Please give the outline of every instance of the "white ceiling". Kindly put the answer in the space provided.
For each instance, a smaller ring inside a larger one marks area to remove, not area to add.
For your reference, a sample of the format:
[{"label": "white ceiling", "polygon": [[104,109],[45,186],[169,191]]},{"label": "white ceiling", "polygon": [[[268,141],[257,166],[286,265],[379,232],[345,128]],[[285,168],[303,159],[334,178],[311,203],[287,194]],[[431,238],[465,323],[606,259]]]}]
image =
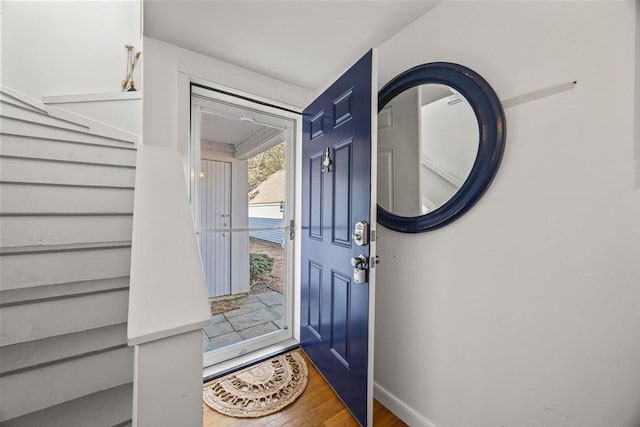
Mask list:
[{"label": "white ceiling", "polygon": [[235,120],[231,118],[209,113],[203,113],[201,124],[201,138],[210,141],[225,144],[235,145],[256,132],[265,127],[248,121]]},{"label": "white ceiling", "polygon": [[225,148],[234,150],[238,159],[251,154],[253,150],[265,143],[270,144],[277,144],[284,138],[283,131],[288,123],[286,119],[247,107],[232,104],[219,100],[208,98],[202,94],[195,94],[195,100],[201,107],[200,137],[203,141],[230,146]]},{"label": "white ceiling", "polygon": [[144,0],[144,34],[148,36],[247,68],[265,75],[314,91],[338,75],[371,48],[379,45],[435,6],[439,1],[373,0],[345,1],[317,0],[279,1],[262,0],[258,1],[184,1],[180,0],[164,1]]}]

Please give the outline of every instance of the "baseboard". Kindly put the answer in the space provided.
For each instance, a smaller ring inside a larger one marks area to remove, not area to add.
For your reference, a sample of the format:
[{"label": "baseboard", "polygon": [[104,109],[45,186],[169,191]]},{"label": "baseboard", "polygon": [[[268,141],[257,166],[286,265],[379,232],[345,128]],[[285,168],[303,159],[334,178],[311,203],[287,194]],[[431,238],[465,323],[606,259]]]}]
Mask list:
[{"label": "baseboard", "polygon": [[377,383],[374,383],[374,398],[393,413],[404,422],[411,427],[437,427],[436,425],[425,418],[418,413],[412,408],[402,401],[396,396]]}]

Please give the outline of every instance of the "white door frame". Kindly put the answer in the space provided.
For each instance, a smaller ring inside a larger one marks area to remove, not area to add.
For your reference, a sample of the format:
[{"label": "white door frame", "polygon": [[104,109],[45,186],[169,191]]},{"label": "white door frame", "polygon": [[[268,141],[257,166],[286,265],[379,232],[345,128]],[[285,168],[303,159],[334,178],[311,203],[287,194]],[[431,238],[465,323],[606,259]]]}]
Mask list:
[{"label": "white door frame", "polygon": [[[285,128],[287,159],[285,221],[295,220],[294,234],[299,236],[300,210],[299,201],[301,168],[297,146],[301,138],[301,114],[278,106],[268,105],[263,101],[259,100],[254,101],[243,95],[236,96],[219,90],[214,87],[210,89],[199,86],[203,83],[190,81],[199,85],[190,87],[190,100],[191,110],[189,140],[187,157],[189,193],[197,228],[199,219],[195,213],[199,211],[198,203],[201,147],[200,126],[203,109],[217,109],[221,104],[237,106],[248,111],[258,121],[275,125]],[[253,358],[261,357],[261,352],[270,353],[276,351],[274,346],[290,347],[292,343],[299,342],[299,306],[297,302],[299,293],[299,259],[300,243],[298,238],[286,241],[287,285],[285,319],[285,329],[268,335],[232,345],[204,355],[204,367],[222,363],[253,352]],[[205,376],[211,374],[212,369],[205,370]],[[238,364],[244,363],[241,359],[237,359]]]}]

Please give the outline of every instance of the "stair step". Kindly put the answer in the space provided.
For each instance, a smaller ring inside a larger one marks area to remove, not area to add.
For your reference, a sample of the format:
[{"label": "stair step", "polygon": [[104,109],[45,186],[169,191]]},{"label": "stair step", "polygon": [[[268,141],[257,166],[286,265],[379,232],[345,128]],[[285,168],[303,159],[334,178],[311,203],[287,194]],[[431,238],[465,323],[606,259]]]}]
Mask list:
[{"label": "stair step", "polygon": [[62,119],[49,116],[45,111],[34,110],[33,108],[19,106],[14,102],[7,101],[3,99],[0,99],[0,116],[28,122],[37,123],[44,125],[64,129],[83,131],[88,131],[90,127]]},{"label": "stair step", "polygon": [[119,241],[130,240],[132,233],[132,215],[106,215],[102,216],[96,215],[75,215],[68,216],[0,216],[0,247],[7,247],[41,245],[49,245]]},{"label": "stair step", "polygon": [[76,185],[55,186],[44,184],[0,183],[0,214],[33,213],[49,214],[54,213],[68,213],[80,214],[88,212],[119,212],[133,213],[133,188],[125,188],[95,187]]},{"label": "stair step", "polygon": [[74,161],[41,159],[0,155],[0,181],[9,182],[36,183],[71,185],[83,185],[117,187],[133,188],[135,183],[135,167],[129,166],[109,165]]},{"label": "stair step", "polygon": [[127,322],[129,290],[126,289],[71,297],[59,299],[37,300],[32,303],[0,307],[0,322],[3,326],[0,332],[0,346],[5,346],[93,329],[106,326]]},{"label": "stair step", "polygon": [[[2,404],[0,408],[0,423],[5,421],[47,408],[120,386],[131,383],[133,378],[133,347],[125,347],[59,363],[45,366],[8,376],[0,377],[0,390],[2,390]],[[35,424],[51,426],[48,421],[43,424]],[[91,423],[86,425],[96,425]]]},{"label": "stair step", "polygon": [[129,166],[135,166],[137,150],[134,146],[124,147],[118,147],[107,145],[97,145],[72,142],[30,138],[25,136],[3,135],[0,141],[0,154],[8,156],[16,156],[57,160],[63,160]]},{"label": "stair step", "polygon": [[20,247],[4,248],[0,248],[0,256],[18,255],[27,254],[36,254],[51,253],[75,251],[96,250],[107,248],[114,248],[131,247],[131,241],[118,241],[116,242],[86,243],[81,243],[61,245],[37,245]]},{"label": "stair step", "polygon": [[58,299],[67,297],[99,293],[102,292],[127,289],[129,286],[129,276],[123,276],[121,277],[116,277],[84,281],[63,283],[19,289],[4,290],[0,291],[0,307],[24,304],[45,300]]},{"label": "stair step", "polygon": [[0,248],[0,290],[22,289],[41,286],[125,276],[129,276],[130,264],[130,242],[107,242],[88,245],[47,245],[28,247]]},{"label": "stair step", "polygon": [[127,323],[122,323],[98,328],[23,343],[0,347],[0,359],[2,363],[0,367],[0,377],[58,362],[84,356],[114,348],[127,346]]},{"label": "stair step", "polygon": [[133,386],[132,382],[120,386],[86,396],[7,421],[0,425],[2,427],[32,427],[36,426],[59,427],[117,427],[131,425]]},{"label": "stair step", "polygon": [[109,427],[131,425],[134,349],[127,346],[127,328],[133,199],[138,136],[77,114],[46,105],[3,86],[0,94],[0,426],[76,426]]},{"label": "stair step", "polygon": [[8,117],[2,117],[0,133],[4,135],[14,135],[53,140],[66,141],[70,141],[78,143],[82,143],[106,145],[120,147],[134,147],[133,143],[122,139],[98,135],[90,132],[84,132],[75,130],[63,129],[32,122],[18,120]]}]

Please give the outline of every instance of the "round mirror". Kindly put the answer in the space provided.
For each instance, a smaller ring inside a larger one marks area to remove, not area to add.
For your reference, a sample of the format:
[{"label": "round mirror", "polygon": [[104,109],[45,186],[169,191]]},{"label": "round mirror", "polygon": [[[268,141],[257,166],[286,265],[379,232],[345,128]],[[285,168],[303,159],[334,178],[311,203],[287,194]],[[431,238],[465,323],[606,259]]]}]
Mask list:
[{"label": "round mirror", "polygon": [[505,130],[504,112],[498,98],[488,83],[475,72],[461,65],[449,63],[430,63],[415,67],[394,78],[379,92],[378,142],[378,222],[391,229],[403,232],[424,232],[443,226],[458,218],[477,202],[495,176],[504,150]]}]

